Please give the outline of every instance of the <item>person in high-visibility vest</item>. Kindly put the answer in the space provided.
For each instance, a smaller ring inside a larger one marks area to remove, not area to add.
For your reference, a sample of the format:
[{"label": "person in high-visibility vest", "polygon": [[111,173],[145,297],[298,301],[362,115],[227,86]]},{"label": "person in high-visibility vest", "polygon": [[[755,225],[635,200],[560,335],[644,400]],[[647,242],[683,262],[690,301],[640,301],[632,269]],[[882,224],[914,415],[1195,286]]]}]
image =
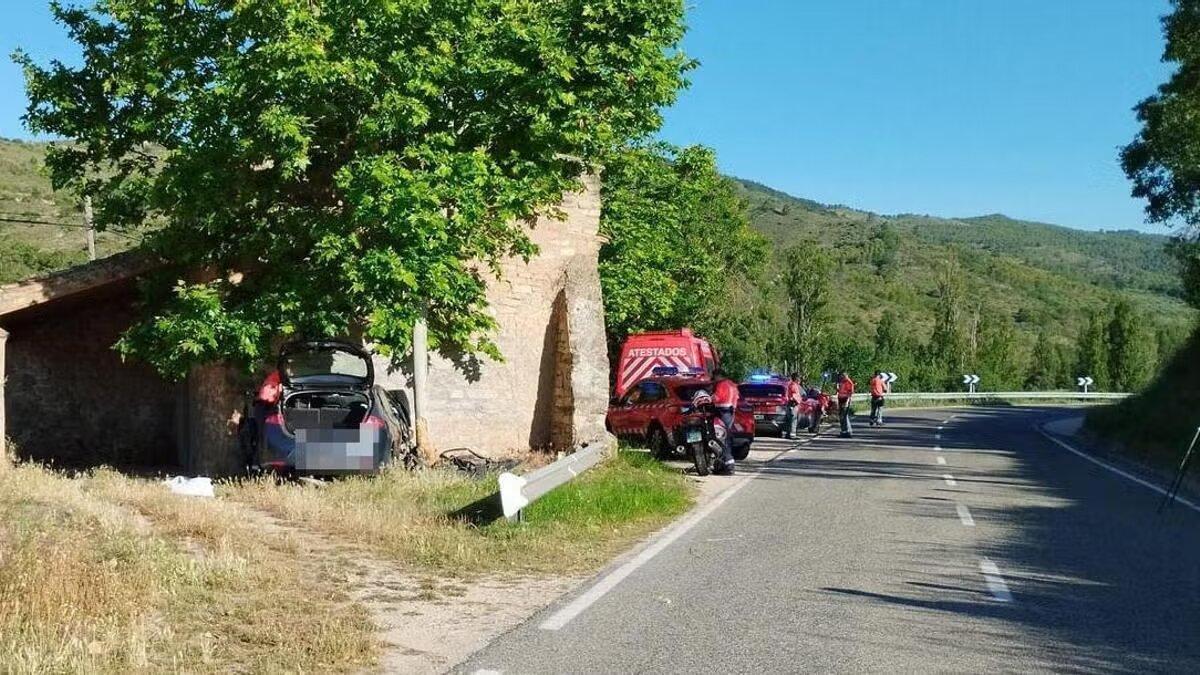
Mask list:
[{"label": "person in high-visibility vest", "polygon": [[871,398],[871,405],[870,426],[877,427],[883,425],[883,409],[885,401],[884,397],[888,390],[888,385],[881,371],[875,371],[874,375],[869,382],[869,391]]},{"label": "person in high-visibility vest", "polygon": [[845,438],[852,438],[852,429],[850,417],[851,411],[851,403],[852,397],[855,392],[855,384],[851,378],[843,371],[838,374],[837,396],[838,398],[840,427],[841,429],[840,437]]},{"label": "person in high-visibility vest", "polygon": [[723,423],[726,431],[723,446],[722,456],[714,472],[718,474],[730,475],[734,473],[735,463],[732,453],[732,447],[734,423],[734,414],[739,401],[739,393],[737,385],[731,380],[723,370],[718,369],[714,374],[715,380],[713,395],[713,407]]},{"label": "person in high-visibility vest", "polygon": [[786,397],[785,404],[787,408],[783,433],[784,438],[790,439],[796,436],[800,406],[804,396],[804,385],[799,373],[792,373],[786,387]]}]

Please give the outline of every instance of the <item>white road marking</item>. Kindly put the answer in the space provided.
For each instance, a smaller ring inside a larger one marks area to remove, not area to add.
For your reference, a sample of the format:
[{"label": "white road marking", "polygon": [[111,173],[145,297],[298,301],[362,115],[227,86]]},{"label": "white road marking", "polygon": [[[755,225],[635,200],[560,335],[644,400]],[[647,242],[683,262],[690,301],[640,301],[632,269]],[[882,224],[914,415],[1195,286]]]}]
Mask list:
[{"label": "white road marking", "polygon": [[935,445],[934,451],[941,451],[942,449],[943,448],[939,445]]},{"label": "white road marking", "polygon": [[941,440],[941,434],[939,433],[937,434],[935,434],[935,440]]},{"label": "white road marking", "polygon": [[939,425],[937,428],[938,433],[939,432],[943,431],[944,427]]},{"label": "white road marking", "polygon": [[1011,593],[997,565],[985,557],[980,563],[980,569],[983,574],[989,590],[995,600],[1001,602],[1012,602],[1013,598]]},{"label": "white road marking", "polygon": [[937,456],[937,463],[940,465],[946,465],[946,461],[945,457],[941,456]]},{"label": "white road marking", "polygon": [[[1163,496],[1167,495],[1167,490],[1131,474],[1075,448],[1065,442],[1060,440],[1037,426],[1038,431],[1048,439],[1072,453],[1109,471],[1145,487]],[[1200,506],[1186,498],[1177,495],[1176,501],[1195,511],[1200,513]]]},{"label": "white road marking", "polygon": [[[662,533],[660,537],[632,558],[609,573],[589,589],[549,617],[538,626],[543,630],[559,630],[618,585],[622,581],[653,558],[719,507],[742,488],[763,469],[747,475],[705,504],[688,517]],[[763,468],[791,451],[784,450],[763,462]]]},{"label": "white road marking", "polygon": [[948,486],[956,486],[956,482],[954,478],[951,474],[944,474],[943,477],[944,480]]},{"label": "white road marking", "polygon": [[975,527],[975,522],[968,508],[964,504],[958,503],[956,507],[959,518],[963,525],[969,527]]},{"label": "white road marking", "polygon": [[504,671],[492,669],[480,669],[475,671],[474,671],[473,675],[502,675]]}]

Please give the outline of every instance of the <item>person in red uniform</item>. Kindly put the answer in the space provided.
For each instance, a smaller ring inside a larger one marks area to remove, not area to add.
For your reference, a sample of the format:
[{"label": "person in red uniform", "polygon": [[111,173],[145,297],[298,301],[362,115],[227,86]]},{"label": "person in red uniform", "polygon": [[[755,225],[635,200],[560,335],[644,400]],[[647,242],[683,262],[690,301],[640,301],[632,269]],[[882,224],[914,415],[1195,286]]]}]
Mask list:
[{"label": "person in red uniform", "polygon": [[735,463],[732,453],[734,414],[738,404],[739,392],[736,384],[730,379],[724,371],[718,369],[714,375],[715,381],[714,385],[713,400],[714,409],[719,416],[725,427],[726,433],[724,438],[722,455],[714,473],[725,475],[730,475],[734,474]]},{"label": "person in red uniform", "polygon": [[792,373],[786,388],[786,399],[787,411],[783,433],[783,437],[789,439],[796,437],[798,415],[804,394],[804,387],[799,373]]},{"label": "person in red uniform", "polygon": [[874,375],[869,382],[869,391],[871,398],[871,405],[870,426],[877,427],[883,425],[883,417],[884,397],[887,392],[887,383],[881,371],[875,371]]},{"label": "person in red uniform", "polygon": [[851,378],[843,371],[838,374],[837,396],[839,407],[839,417],[841,430],[840,437],[845,438],[852,438],[852,429],[850,417],[852,396],[855,392],[855,384]]}]

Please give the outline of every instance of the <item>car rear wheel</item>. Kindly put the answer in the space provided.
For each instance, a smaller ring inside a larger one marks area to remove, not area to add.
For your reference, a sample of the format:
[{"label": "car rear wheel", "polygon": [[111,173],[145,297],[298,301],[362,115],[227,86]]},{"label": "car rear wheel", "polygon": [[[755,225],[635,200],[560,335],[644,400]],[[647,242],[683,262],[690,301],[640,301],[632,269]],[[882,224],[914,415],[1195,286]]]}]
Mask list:
[{"label": "car rear wheel", "polygon": [[748,456],[751,448],[751,443],[746,443],[732,447],[732,457],[737,461],[745,460]]},{"label": "car rear wheel", "polygon": [[651,429],[647,439],[647,444],[653,456],[660,460],[668,459],[671,455],[673,450],[670,446],[669,441],[665,432],[661,427],[656,426]]}]

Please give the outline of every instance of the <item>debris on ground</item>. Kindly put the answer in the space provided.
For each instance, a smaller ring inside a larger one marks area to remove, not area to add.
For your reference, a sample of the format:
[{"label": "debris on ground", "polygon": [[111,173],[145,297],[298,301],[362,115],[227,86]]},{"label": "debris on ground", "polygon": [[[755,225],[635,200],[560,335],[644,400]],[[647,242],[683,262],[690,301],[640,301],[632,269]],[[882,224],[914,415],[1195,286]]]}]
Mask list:
[{"label": "debris on ground", "polygon": [[176,476],[167,479],[164,483],[172,493],[187,496],[213,498],[215,495],[211,478],[205,477],[199,477],[189,478],[182,476]]}]

